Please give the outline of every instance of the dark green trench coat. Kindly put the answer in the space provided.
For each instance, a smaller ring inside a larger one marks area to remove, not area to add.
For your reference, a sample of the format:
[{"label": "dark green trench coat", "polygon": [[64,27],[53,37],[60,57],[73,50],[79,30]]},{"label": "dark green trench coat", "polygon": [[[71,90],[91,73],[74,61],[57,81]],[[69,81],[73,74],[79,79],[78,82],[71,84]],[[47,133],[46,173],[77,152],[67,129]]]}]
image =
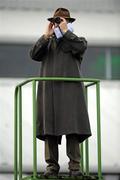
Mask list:
[{"label": "dark green trench coat", "polygon": [[[47,82],[43,81],[43,82],[39,81],[38,85],[37,98],[37,138],[44,140],[47,135],[53,135],[58,136],[58,143],[61,144],[61,139],[62,135],[71,134],[76,134],[78,137],[80,143],[90,136],[91,136],[91,132],[88,114],[85,102],[85,99],[83,91],[83,83],[77,82],[65,82],[53,81]],[[43,35],[39,38],[37,42],[34,44],[30,50],[30,55],[33,60],[41,62],[40,76],[55,77],[80,77],[80,67],[82,59],[84,52],[87,47],[87,43],[84,37],[79,37],[75,35],[75,34],[68,30],[60,40],[56,42],[55,34],[50,38],[46,40]]]}]

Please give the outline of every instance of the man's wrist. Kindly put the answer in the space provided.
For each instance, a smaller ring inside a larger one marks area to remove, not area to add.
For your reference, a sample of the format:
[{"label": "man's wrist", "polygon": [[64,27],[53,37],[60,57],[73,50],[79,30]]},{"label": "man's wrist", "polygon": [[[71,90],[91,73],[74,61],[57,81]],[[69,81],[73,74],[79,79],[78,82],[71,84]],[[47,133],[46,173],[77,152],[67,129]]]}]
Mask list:
[{"label": "man's wrist", "polygon": [[61,30],[64,35],[68,30],[69,29],[67,29],[63,29],[65,30]]}]

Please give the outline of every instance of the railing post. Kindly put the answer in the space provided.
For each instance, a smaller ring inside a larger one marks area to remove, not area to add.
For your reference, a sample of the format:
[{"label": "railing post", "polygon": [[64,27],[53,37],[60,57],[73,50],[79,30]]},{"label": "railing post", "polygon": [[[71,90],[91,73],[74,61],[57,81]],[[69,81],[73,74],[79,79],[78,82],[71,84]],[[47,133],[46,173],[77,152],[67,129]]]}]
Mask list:
[{"label": "railing post", "polygon": [[[89,139],[86,139],[85,142],[85,163],[86,175],[89,175]],[[85,87],[85,91],[86,105],[88,109],[88,96],[87,87]]]},{"label": "railing post", "polygon": [[22,91],[21,87],[22,86],[18,87],[18,126],[19,132],[18,130],[19,136],[19,180],[23,179],[22,178]]},{"label": "railing post", "polygon": [[81,169],[83,173],[84,171],[84,149],[83,144],[82,142],[80,146],[81,158]]},{"label": "railing post", "polygon": [[[85,159],[84,154],[84,142],[82,142],[80,146],[81,154],[81,169],[84,174],[85,168],[85,163],[84,165],[85,161],[84,157]],[[82,86],[84,94],[85,96],[85,89],[84,84],[83,82]]]},{"label": "railing post", "polygon": [[33,108],[33,177],[35,178],[37,175],[37,150],[36,135],[36,83],[35,79],[32,83],[32,94]]},{"label": "railing post", "polygon": [[101,162],[101,130],[100,115],[100,82],[97,82],[96,85],[96,97],[97,111],[97,148],[98,154],[97,152],[98,156],[98,174],[99,180],[103,179],[102,178]]},{"label": "railing post", "polygon": [[18,119],[18,112],[17,114],[18,110],[18,106],[17,108],[18,100],[18,88],[15,89],[14,100],[14,180],[17,180],[18,178],[18,152],[17,154],[18,148],[18,142],[17,144],[18,140],[17,142],[18,138],[18,127],[17,123]]}]

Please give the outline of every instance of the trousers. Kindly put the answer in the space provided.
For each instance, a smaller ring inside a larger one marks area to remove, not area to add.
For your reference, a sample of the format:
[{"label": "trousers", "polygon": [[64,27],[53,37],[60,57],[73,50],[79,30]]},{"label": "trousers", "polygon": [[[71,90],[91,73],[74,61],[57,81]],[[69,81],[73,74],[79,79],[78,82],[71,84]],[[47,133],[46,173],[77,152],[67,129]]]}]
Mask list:
[{"label": "trousers", "polygon": [[[48,165],[47,166],[47,170],[53,170],[57,172],[59,172],[60,166],[58,162],[59,158],[58,141],[57,136],[48,136],[45,141],[45,160]],[[68,169],[71,170],[80,170],[80,158],[81,160],[80,148],[77,136],[74,134],[69,134],[71,135],[66,135],[66,153],[69,159],[68,165]]]}]

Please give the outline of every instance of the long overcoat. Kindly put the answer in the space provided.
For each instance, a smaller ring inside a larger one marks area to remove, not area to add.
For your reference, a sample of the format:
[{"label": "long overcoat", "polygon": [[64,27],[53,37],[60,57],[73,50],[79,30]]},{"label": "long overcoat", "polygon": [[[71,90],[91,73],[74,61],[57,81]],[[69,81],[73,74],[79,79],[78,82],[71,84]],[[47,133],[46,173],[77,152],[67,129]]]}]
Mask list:
[{"label": "long overcoat", "polygon": [[[77,135],[80,143],[82,142],[91,135],[91,131],[88,113],[87,110],[85,100],[83,83],[77,82],[47,81],[39,81],[38,85],[37,96],[37,138],[44,140],[47,135],[53,135],[58,137],[58,143],[61,144],[61,139],[62,135],[73,134]],[[68,30],[63,36],[63,37],[57,40],[54,33],[50,39],[45,39],[43,34],[38,40],[32,47],[30,50],[30,55],[32,59],[36,61],[41,62],[40,75],[42,77],[81,77],[80,73],[81,62],[83,58],[83,55],[87,47],[87,40],[83,37],[79,37],[70,31]]]}]

